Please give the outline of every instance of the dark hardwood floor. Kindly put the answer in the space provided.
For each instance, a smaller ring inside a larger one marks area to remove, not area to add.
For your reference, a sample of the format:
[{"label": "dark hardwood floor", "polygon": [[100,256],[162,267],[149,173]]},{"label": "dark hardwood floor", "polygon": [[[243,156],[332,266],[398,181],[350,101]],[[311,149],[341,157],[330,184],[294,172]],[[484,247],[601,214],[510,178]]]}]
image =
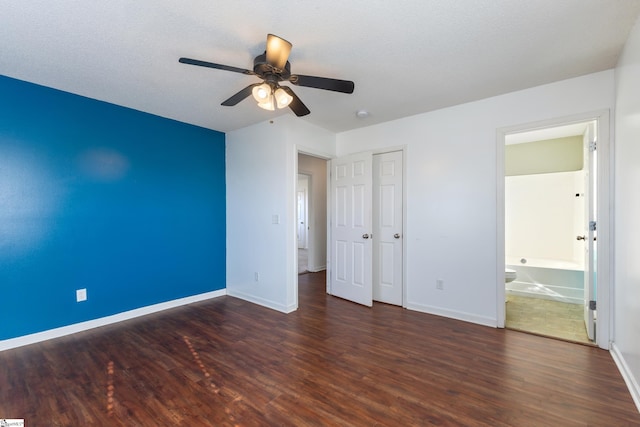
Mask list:
[{"label": "dark hardwood floor", "polygon": [[0,418],[26,418],[26,426],[314,426],[408,426],[412,425],[513,426],[609,426],[640,425],[640,415],[608,351],[508,330],[500,330],[415,312],[379,303],[368,309],[325,294],[324,273],[299,276],[300,310],[286,315],[227,296],[54,340],[0,353]]}]

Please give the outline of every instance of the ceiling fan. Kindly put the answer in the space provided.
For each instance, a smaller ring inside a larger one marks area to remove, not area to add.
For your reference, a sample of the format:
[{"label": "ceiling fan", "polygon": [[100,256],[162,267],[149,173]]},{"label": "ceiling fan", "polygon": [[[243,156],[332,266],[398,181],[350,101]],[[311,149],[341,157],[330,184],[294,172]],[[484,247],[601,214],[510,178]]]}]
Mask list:
[{"label": "ceiling fan", "polygon": [[236,67],[187,58],[179,58],[180,63],[206,67],[257,76],[264,81],[252,84],[233,95],[222,103],[223,106],[234,106],[252,94],[260,107],[272,111],[276,108],[284,108],[288,106],[297,116],[305,116],[311,112],[296,95],[290,87],[279,84],[286,81],[298,86],[307,87],[352,94],[354,90],[354,82],[345,80],[296,74],[291,74],[290,64],[288,59],[292,46],[290,42],[272,34],[268,34],[265,52],[254,59],[253,71]]}]

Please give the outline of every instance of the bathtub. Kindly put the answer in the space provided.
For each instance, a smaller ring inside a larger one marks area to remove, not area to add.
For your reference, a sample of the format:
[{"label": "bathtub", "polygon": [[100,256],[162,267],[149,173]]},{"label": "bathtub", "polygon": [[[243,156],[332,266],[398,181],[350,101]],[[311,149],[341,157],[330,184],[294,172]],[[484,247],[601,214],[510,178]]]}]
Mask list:
[{"label": "bathtub", "polygon": [[[560,261],[520,257],[506,258],[506,268],[515,270],[517,274],[517,279],[505,285],[507,294],[546,299],[562,302],[582,305],[584,300],[584,272],[582,264]],[[527,261],[522,263],[523,258]]]}]

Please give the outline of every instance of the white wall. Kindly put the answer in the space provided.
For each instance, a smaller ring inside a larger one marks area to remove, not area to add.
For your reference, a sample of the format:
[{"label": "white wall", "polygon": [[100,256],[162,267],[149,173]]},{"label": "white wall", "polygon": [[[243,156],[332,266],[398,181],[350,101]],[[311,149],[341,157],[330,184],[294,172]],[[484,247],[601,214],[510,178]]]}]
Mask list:
[{"label": "white wall", "polygon": [[[297,308],[297,272],[295,267],[297,219],[295,187],[297,179],[297,150],[331,157],[335,151],[335,134],[308,123],[288,113],[272,120],[226,134],[227,239],[227,293],[286,313]],[[273,216],[278,215],[279,223],[273,224]],[[254,280],[257,271],[259,280]]]},{"label": "white wall", "polygon": [[575,265],[576,269],[584,269],[584,243],[575,239],[579,235],[584,235],[585,223],[585,199],[575,195],[584,193],[584,171],[574,171],[525,175],[509,176],[505,177],[505,251],[506,259],[515,258],[533,258],[567,262]]},{"label": "white wall", "polygon": [[298,172],[311,175],[309,205],[309,227],[308,234],[309,238],[308,245],[308,270],[314,272],[320,271],[326,269],[326,249],[327,227],[327,161],[319,158],[301,154],[298,159]]},{"label": "white wall", "polygon": [[616,143],[615,166],[615,262],[614,266],[615,286],[614,306],[615,310],[615,322],[613,351],[635,399],[637,405],[640,409],[640,389],[637,384],[640,379],[640,199],[639,195],[640,183],[640,19],[632,31],[616,69],[616,112],[615,121]]},{"label": "white wall", "polygon": [[[496,149],[497,129],[516,125],[569,116],[614,107],[614,71],[603,72],[542,86],[338,134],[336,145],[337,154],[341,155],[407,144],[406,180],[407,204],[406,244],[407,282],[407,307],[413,309],[494,326],[498,325],[496,289],[501,279],[496,274],[497,171]],[[436,279],[444,279],[444,290],[436,290]]]}]

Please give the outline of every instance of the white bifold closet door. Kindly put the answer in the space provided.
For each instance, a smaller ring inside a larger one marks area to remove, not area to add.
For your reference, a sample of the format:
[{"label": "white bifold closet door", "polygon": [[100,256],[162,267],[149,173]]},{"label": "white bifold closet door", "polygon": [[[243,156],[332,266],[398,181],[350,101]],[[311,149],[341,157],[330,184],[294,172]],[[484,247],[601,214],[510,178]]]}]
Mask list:
[{"label": "white bifold closet door", "polygon": [[330,240],[330,294],[367,306],[372,306],[373,300],[402,305],[402,241],[403,237],[402,190],[402,152],[386,153],[374,156],[371,152],[364,152],[332,160],[330,178],[331,185]]},{"label": "white bifold closet door", "polygon": [[396,305],[403,305],[403,169],[403,155],[401,151],[373,155],[373,300]]},{"label": "white bifold closet door", "polygon": [[331,263],[330,294],[372,307],[372,154],[367,152],[331,160]]}]

